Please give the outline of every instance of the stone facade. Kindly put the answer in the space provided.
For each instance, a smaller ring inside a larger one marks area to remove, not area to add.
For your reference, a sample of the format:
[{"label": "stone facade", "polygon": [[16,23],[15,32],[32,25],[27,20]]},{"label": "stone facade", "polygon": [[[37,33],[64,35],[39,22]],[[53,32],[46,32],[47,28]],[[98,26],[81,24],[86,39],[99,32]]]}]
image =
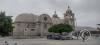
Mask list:
[{"label": "stone facade", "polygon": [[23,13],[17,16],[14,23],[15,27],[13,31],[13,37],[16,38],[28,38],[39,37],[37,36],[43,37],[48,34],[48,28],[52,26],[52,25],[64,23],[72,25],[74,27],[75,26],[74,21],[74,15],[69,7],[68,8],[65,14],[64,15],[64,19],[60,19],[57,15],[55,10],[55,12],[53,16],[51,17],[47,14],[42,14],[39,16],[33,14],[27,13]]}]

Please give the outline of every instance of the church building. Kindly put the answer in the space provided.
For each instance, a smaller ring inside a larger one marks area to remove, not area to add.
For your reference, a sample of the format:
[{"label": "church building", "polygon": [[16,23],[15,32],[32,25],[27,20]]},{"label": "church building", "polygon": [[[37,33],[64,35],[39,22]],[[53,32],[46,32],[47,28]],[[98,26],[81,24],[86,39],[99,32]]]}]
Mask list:
[{"label": "church building", "polygon": [[29,38],[40,37],[38,36],[42,37],[46,36],[48,33],[48,28],[49,28],[53,25],[58,24],[65,23],[70,25],[74,27],[72,28],[75,28],[75,21],[74,14],[68,5],[68,8],[64,14],[63,16],[65,17],[62,19],[60,19],[56,13],[56,10],[54,13],[52,17],[51,17],[47,14],[43,14],[39,15],[39,16],[34,14],[28,13],[23,13],[17,16],[14,22],[14,25],[15,27],[13,31],[13,37],[16,38]]}]

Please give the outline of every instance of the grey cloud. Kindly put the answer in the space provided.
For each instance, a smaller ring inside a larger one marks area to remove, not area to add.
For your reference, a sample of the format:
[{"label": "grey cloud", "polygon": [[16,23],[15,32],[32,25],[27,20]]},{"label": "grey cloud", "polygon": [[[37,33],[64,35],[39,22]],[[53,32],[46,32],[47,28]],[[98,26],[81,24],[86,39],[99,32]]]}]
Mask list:
[{"label": "grey cloud", "polygon": [[2,10],[6,11],[7,15],[11,15],[15,17],[13,17],[14,20],[16,16],[21,13],[33,13],[37,15],[44,13],[46,13],[50,15],[51,17],[53,14],[54,10],[57,10],[57,14],[62,18],[63,17],[63,13],[66,11],[68,4],[70,6],[72,10],[75,14],[75,16],[77,20],[76,20],[78,25],[85,26],[97,27],[96,26],[96,24],[100,23],[99,19],[100,20],[99,16],[100,18],[100,14],[99,11],[100,13],[100,8],[99,4],[100,0],[8,0],[10,1],[6,0],[0,0],[0,10]]}]

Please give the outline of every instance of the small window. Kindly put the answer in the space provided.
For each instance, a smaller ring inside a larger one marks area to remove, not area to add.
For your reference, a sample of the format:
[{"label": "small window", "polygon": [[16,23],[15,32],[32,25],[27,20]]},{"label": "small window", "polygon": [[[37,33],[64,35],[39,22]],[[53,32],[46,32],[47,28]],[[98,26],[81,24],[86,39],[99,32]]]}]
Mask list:
[{"label": "small window", "polygon": [[44,17],[45,22],[47,19],[47,17]]},{"label": "small window", "polygon": [[36,29],[31,29],[31,31],[34,31]]},{"label": "small window", "polygon": [[27,31],[27,28],[23,29],[26,31]]},{"label": "small window", "polygon": [[36,24],[34,23],[32,24],[27,24],[26,27],[29,28],[35,28],[36,26]]}]

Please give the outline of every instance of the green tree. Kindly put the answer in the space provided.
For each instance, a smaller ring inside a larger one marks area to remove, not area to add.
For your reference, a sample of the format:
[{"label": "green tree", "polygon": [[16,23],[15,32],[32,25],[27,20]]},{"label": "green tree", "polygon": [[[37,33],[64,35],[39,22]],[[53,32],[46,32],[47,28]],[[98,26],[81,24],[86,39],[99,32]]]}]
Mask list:
[{"label": "green tree", "polygon": [[72,31],[73,31],[73,30],[72,26],[71,26],[67,24],[56,24],[58,25],[54,25],[48,29],[48,33],[49,32],[59,33],[62,34],[62,32],[67,32],[68,33]]},{"label": "green tree", "polygon": [[5,36],[9,35],[10,31],[11,33],[13,29],[12,26],[12,21],[11,16],[7,16],[6,17],[5,12],[0,12],[0,34],[1,36]]}]

